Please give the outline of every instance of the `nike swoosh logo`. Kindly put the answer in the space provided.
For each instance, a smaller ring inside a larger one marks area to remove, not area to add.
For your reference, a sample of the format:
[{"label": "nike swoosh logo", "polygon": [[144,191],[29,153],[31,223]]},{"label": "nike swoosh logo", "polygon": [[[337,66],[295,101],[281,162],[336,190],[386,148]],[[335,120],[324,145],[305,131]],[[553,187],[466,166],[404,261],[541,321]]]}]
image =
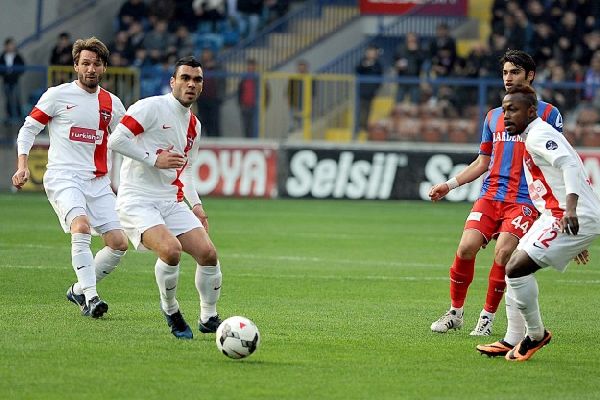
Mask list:
[{"label": "nike swoosh logo", "polygon": [[168,288],[165,289],[168,291],[170,291],[175,289],[176,287],[175,285],[174,287]]},{"label": "nike swoosh logo", "polygon": [[86,267],[89,267],[87,266],[83,265],[85,266],[76,267],[77,270],[79,270]]},{"label": "nike swoosh logo", "polygon": [[215,286],[214,290],[218,290],[222,287],[220,286],[216,287]]},{"label": "nike swoosh logo", "polygon": [[162,125],[162,129],[168,129],[172,127],[164,124]]},{"label": "nike swoosh logo", "polygon": [[78,105],[68,105],[67,104],[66,109],[69,110],[77,106]]},{"label": "nike swoosh logo", "polygon": [[538,248],[544,250],[544,248],[540,246],[535,242],[534,241],[533,246]]}]

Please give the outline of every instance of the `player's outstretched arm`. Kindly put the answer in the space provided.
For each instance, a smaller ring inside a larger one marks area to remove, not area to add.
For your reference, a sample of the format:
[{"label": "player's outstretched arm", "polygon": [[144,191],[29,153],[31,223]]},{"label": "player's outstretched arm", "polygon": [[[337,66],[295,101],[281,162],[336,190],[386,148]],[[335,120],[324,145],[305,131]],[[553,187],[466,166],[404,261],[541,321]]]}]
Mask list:
[{"label": "player's outstretched arm", "polygon": [[432,201],[439,201],[448,194],[450,190],[454,189],[464,184],[469,183],[477,179],[487,171],[489,166],[491,157],[487,155],[480,154],[473,162],[454,177],[443,183],[434,185],[429,192],[429,196]]}]

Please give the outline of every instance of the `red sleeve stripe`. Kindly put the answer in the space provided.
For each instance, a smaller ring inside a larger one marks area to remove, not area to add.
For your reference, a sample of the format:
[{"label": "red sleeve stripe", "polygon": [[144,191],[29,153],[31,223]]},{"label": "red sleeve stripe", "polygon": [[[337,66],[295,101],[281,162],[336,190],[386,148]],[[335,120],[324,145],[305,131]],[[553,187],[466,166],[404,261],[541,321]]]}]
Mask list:
[{"label": "red sleeve stripe", "polygon": [[480,150],[479,152],[480,154],[489,155],[491,156],[493,148],[493,142],[482,142],[480,145]]},{"label": "red sleeve stripe", "polygon": [[121,120],[120,123],[122,124],[130,130],[136,136],[144,132],[144,128],[143,127],[136,119],[129,115],[125,115]]},{"label": "red sleeve stripe", "polygon": [[31,117],[38,122],[46,126],[51,119],[51,117],[36,107],[35,106],[31,112],[30,112],[29,116]]},{"label": "red sleeve stripe", "polygon": [[543,113],[542,118],[546,122],[549,116],[552,111],[553,107],[551,104],[547,104],[545,108]]}]

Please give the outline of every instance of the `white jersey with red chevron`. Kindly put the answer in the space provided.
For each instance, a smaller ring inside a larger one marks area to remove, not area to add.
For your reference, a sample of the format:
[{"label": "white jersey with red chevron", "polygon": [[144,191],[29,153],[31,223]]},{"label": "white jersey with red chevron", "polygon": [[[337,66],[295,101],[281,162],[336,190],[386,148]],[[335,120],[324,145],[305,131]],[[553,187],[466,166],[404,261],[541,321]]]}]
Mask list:
[{"label": "white jersey with red chevron", "polygon": [[561,218],[566,207],[566,186],[562,170],[556,166],[566,159],[575,161],[579,170],[577,183],[579,197],[576,210],[582,231],[593,232],[600,232],[600,198],[592,186],[580,157],[564,136],[542,119],[538,118],[528,125],[528,127],[522,135],[525,139],[526,150],[524,156],[524,163],[526,167],[526,177],[529,188],[530,195],[536,207],[541,213]]},{"label": "white jersey with red chevron", "polygon": [[110,133],[117,125],[125,112],[124,106],[118,97],[98,86],[96,93],[90,93],[79,87],[75,81],[49,88],[42,96],[25,121],[19,132],[17,142],[19,154],[28,154],[34,142],[36,136],[48,125],[50,144],[47,169],[72,171],[86,179],[92,179],[106,174],[109,167],[109,158],[107,154],[107,140]]},{"label": "white jersey with red chevron", "polygon": [[[113,134],[113,138],[121,147],[112,147],[116,150],[125,153],[145,154],[145,158],[137,157],[125,157],[121,168],[117,202],[141,200],[161,200],[182,201],[190,192],[194,192],[191,176],[191,169],[198,151],[201,128],[200,123],[189,107],[185,107],[171,93],[160,96],[155,96],[140,100],[130,107]],[[187,156],[187,163],[180,169],[161,169],[154,167],[157,154],[172,147],[172,151]],[[126,146],[134,147],[127,151]]]}]

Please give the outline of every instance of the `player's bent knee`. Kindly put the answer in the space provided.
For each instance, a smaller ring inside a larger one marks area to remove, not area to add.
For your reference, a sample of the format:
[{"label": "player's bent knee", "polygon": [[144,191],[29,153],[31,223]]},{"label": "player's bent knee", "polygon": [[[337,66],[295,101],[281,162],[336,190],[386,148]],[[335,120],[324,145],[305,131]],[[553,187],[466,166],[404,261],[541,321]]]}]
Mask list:
[{"label": "player's bent knee", "polygon": [[83,219],[78,219],[74,220],[70,227],[70,232],[73,233],[78,233],[91,234],[91,228],[87,220]]},{"label": "player's bent knee", "polygon": [[177,240],[166,243],[158,249],[159,257],[169,265],[177,265],[180,260],[182,251],[181,246]]},{"label": "player's bent knee", "polygon": [[115,232],[111,235],[106,237],[106,245],[114,250],[124,251],[128,251],[128,241],[126,235],[121,231],[112,231]]},{"label": "player's bent knee", "polygon": [[498,247],[495,251],[495,260],[498,264],[502,265],[506,265],[509,261],[513,252],[513,249],[508,249],[504,248],[498,249]]},{"label": "player's bent knee", "polygon": [[123,232],[122,236],[121,234],[115,243],[114,242],[114,247],[110,246],[115,250],[126,251],[128,250],[128,242],[127,238]]},{"label": "player's bent knee", "polygon": [[468,260],[473,259],[475,258],[478,252],[479,248],[471,245],[466,245],[460,244],[457,250],[457,256],[462,259]]},{"label": "player's bent knee", "polygon": [[209,266],[216,265],[218,261],[217,252],[215,247],[211,245],[211,246],[204,251],[201,256],[200,264],[203,265]]}]

